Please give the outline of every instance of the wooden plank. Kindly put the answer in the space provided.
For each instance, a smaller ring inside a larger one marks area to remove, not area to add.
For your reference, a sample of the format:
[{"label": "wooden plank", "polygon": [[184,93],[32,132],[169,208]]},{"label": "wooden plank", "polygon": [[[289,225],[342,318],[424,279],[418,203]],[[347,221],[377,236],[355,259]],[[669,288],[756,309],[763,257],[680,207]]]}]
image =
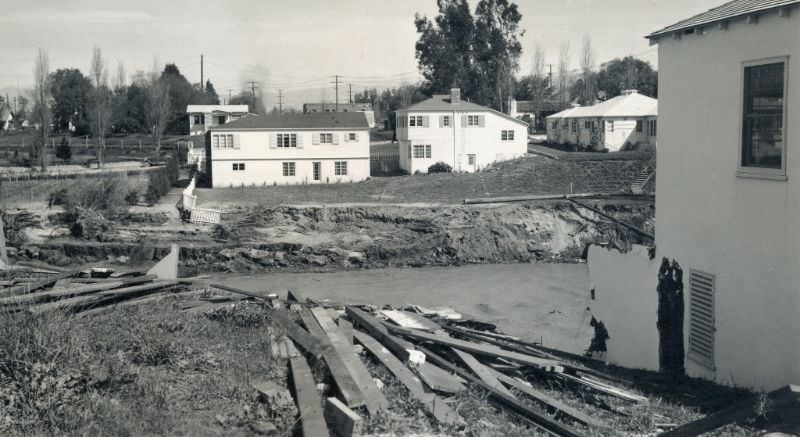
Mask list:
[{"label": "wooden plank", "polygon": [[[339,391],[346,404],[350,407],[355,407],[362,406],[367,404],[367,400],[359,385],[350,371],[345,362],[345,357],[335,350],[331,340],[308,309],[304,307],[300,312],[301,318],[312,336],[318,339],[326,348],[322,356],[327,365]],[[355,357],[354,353],[349,355]]]},{"label": "wooden plank", "polygon": [[428,341],[458,349],[475,354],[504,359],[536,368],[541,370],[553,372],[563,372],[563,367],[559,361],[541,358],[502,349],[496,346],[491,345],[479,344],[444,336],[417,330],[412,330],[394,326],[386,325],[390,331],[418,340]]},{"label": "wooden plank", "polygon": [[287,291],[287,299],[288,301],[297,303],[301,304],[305,303],[305,300],[300,293],[294,290],[291,289]]},{"label": "wooden plank", "polygon": [[405,328],[422,330],[430,332],[436,332],[442,330],[441,326],[434,322],[416,314],[404,311],[390,310],[383,310],[380,312],[391,321],[400,326]]},{"label": "wooden plank", "polygon": [[378,359],[408,390],[411,395],[422,403],[431,415],[442,424],[458,424],[463,423],[463,419],[440,398],[434,394],[426,392],[420,380],[394,355],[374,338],[365,333],[358,331],[354,331],[353,334],[356,340],[360,343]]},{"label": "wooden plank", "polygon": [[82,311],[77,314],[78,317],[86,317],[106,312],[112,312],[120,308],[157,302],[162,300],[169,296],[175,294],[170,291],[164,291],[151,294],[147,296],[139,298],[124,301],[114,304]]},{"label": "wooden plank", "polygon": [[58,280],[70,278],[78,274],[82,270],[78,269],[73,271],[64,272],[35,282],[12,287],[2,290],[2,294],[7,296],[20,294],[31,293],[43,288],[49,287],[56,283]]},{"label": "wooden plank", "polygon": [[348,340],[352,345],[353,342],[353,327],[352,323],[345,319],[340,317],[337,322],[339,328],[342,333]]},{"label": "wooden plank", "polygon": [[354,351],[352,343],[344,336],[330,317],[325,309],[318,307],[311,309],[311,312],[327,335],[334,349],[342,359],[350,374],[363,394],[366,402],[365,405],[370,414],[373,415],[380,411],[388,408],[388,402],[380,390],[375,383],[366,366]]},{"label": "wooden plank", "polygon": [[273,311],[271,316],[286,329],[288,336],[307,352],[311,354],[317,359],[321,358],[327,349],[327,345],[318,338],[312,335],[298,325],[283,312],[279,311]]},{"label": "wooden plank", "polygon": [[113,281],[109,281],[87,285],[54,289],[42,292],[8,297],[0,300],[0,305],[26,305],[68,297],[73,297],[103,291],[115,289],[124,286],[131,286],[144,283],[152,282],[155,277],[147,277],[143,276],[129,279]]},{"label": "wooden plank", "polygon": [[362,418],[335,397],[330,397],[326,399],[324,414],[329,426],[334,429],[336,435],[340,437],[350,437],[362,435],[363,426],[364,422]]},{"label": "wooden plank", "polygon": [[[761,402],[760,395],[755,395],[742,400],[700,419],[686,424],[667,432],[658,435],[662,437],[684,437],[697,436],[717,429],[728,424],[742,421],[757,415]],[[800,385],[788,385],[767,394],[767,398],[772,401],[771,410],[787,408],[791,414],[800,411]]]},{"label": "wooden plank", "polygon": [[317,391],[315,382],[311,371],[306,360],[301,354],[289,360],[294,396],[299,412],[303,437],[325,437],[330,435],[324,418],[321,398]]},{"label": "wooden plank", "polygon": [[450,373],[430,363],[426,362],[414,368],[422,381],[433,390],[444,393],[453,394],[457,394],[463,392],[466,388],[461,378]]},{"label": "wooden plank", "polygon": [[346,309],[346,314],[356,323],[365,329],[374,337],[384,345],[404,362],[412,361],[417,364],[421,364],[425,362],[425,356],[416,350],[413,344],[389,333],[386,327],[379,321],[364,311],[349,305]]},{"label": "wooden plank", "polygon": [[480,379],[495,390],[496,390],[511,398],[516,398],[496,377],[492,372],[492,370],[478,361],[475,357],[466,352],[456,349],[451,349],[467,366]]},{"label": "wooden plank", "polygon": [[505,395],[501,392],[494,389],[490,386],[457,366],[426,348],[418,346],[421,351],[425,353],[429,360],[444,368],[454,372],[465,379],[479,386],[490,393],[496,400],[506,406],[528,422],[562,437],[577,437],[582,435],[578,431],[567,425],[559,422],[544,414],[522,403],[516,399]]},{"label": "wooden plank", "polygon": [[650,402],[648,398],[614,387],[610,386],[599,381],[592,380],[586,377],[578,377],[563,373],[558,375],[563,378],[590,388],[603,393],[609,395],[631,402],[642,403]]},{"label": "wooden plank", "polygon": [[142,294],[171,287],[177,285],[177,281],[159,281],[157,282],[96,293],[88,296],[80,296],[37,305],[28,308],[28,311],[35,314],[43,313],[52,310],[69,308],[73,310],[102,305],[118,299],[137,294]]}]

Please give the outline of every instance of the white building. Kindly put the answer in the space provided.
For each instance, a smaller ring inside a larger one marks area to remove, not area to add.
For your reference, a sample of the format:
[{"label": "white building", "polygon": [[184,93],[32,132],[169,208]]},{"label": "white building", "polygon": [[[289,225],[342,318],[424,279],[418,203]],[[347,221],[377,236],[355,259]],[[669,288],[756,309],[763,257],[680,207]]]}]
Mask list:
[{"label": "white building", "polygon": [[323,103],[303,103],[303,113],[330,112],[359,112],[365,114],[370,127],[371,128],[375,128],[375,113],[372,103],[331,103],[321,102]]},{"label": "white building", "polygon": [[[631,264],[619,266],[617,273],[593,275],[597,298],[607,310],[604,321],[610,333],[608,359],[622,365],[634,364],[638,356],[659,357],[656,329],[655,274],[661,257],[677,260],[682,267],[685,305],[683,329],[687,374],[751,388],[769,390],[800,381],[800,173],[800,149],[796,130],[800,127],[800,83],[790,83],[800,75],[800,0],[737,0],[648,35],[651,42],[659,45],[659,140],[656,207],[656,263],[639,258],[649,273],[634,272]],[[643,302],[634,318],[624,303],[633,300]],[[610,266],[607,252],[596,261]],[[653,367],[653,357],[642,365]],[[590,273],[594,258],[589,254]]]},{"label": "white building", "polygon": [[333,112],[268,116],[248,116],[233,122],[212,128],[206,137],[206,147],[209,160],[207,171],[213,187],[248,186],[253,185],[333,183],[362,181],[370,176],[369,127],[364,113]]},{"label": "white building", "polygon": [[10,107],[7,103],[0,103],[0,131],[4,131],[8,130],[12,128],[13,114]]},{"label": "white building", "polygon": [[495,162],[518,158],[527,154],[527,123],[486,107],[460,100],[460,89],[453,89],[450,95],[436,95],[431,98],[396,112],[397,126],[397,136],[399,144],[400,167],[410,173],[427,172],[428,167],[437,162],[444,162],[450,165],[454,171],[472,172],[483,168]]},{"label": "white building", "polygon": [[248,105],[188,105],[186,110],[189,118],[189,137],[187,155],[187,165],[196,164],[198,169],[202,170],[205,166],[206,160],[206,152],[204,142],[204,134],[212,127],[221,125],[238,119],[248,114]]},{"label": "white building", "polygon": [[547,117],[546,129],[549,143],[575,145],[600,150],[618,151],[630,145],[655,145],[657,130],[658,100],[637,93],[635,90],[627,90],[621,95],[592,106],[571,108]]}]

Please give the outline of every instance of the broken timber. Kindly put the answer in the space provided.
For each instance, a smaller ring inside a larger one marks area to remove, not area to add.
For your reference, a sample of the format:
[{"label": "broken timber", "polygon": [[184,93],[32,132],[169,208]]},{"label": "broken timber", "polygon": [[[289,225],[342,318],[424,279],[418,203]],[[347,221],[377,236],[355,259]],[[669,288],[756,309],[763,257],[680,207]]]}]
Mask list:
[{"label": "broken timber", "polygon": [[364,311],[351,306],[346,306],[346,314],[355,322],[368,331],[370,335],[374,337],[396,355],[404,362],[412,361],[417,364],[425,363],[424,355],[415,349],[414,345],[407,341],[390,334],[386,327],[379,321]]},{"label": "broken timber", "polygon": [[287,335],[304,350],[318,359],[324,355],[329,347],[318,338],[312,335],[307,331],[302,328],[287,316],[280,311],[273,311],[272,317],[287,330]]},{"label": "broken timber", "polygon": [[481,363],[473,356],[466,352],[455,349],[451,349],[481,381],[507,396],[516,399],[516,398],[497,378],[491,369]]},{"label": "broken timber", "polygon": [[298,355],[289,359],[292,381],[295,394],[295,401],[299,410],[302,429],[302,435],[305,437],[324,437],[329,436],[323,413],[321,402],[321,398],[318,393],[314,381],[313,376],[306,360],[302,355]]},{"label": "broken timber", "polygon": [[560,373],[559,376],[563,378],[590,388],[595,390],[630,402],[645,403],[649,401],[648,398],[629,392],[583,376],[575,376],[564,373]]},{"label": "broken timber", "polygon": [[327,421],[331,427],[335,429],[335,434],[340,437],[351,437],[361,435],[364,421],[360,416],[345,405],[335,397],[326,398],[324,414]]},{"label": "broken timber", "polygon": [[319,307],[311,308],[311,312],[330,341],[336,353],[338,353],[350,374],[364,396],[367,409],[371,415],[376,414],[379,410],[388,408],[388,402],[376,385],[371,376],[366,366],[357,355],[353,349],[352,341],[348,341],[329,316],[325,309]]},{"label": "broken timber", "polygon": [[414,375],[401,361],[374,338],[365,333],[358,331],[354,331],[353,334],[356,340],[360,343],[378,359],[408,390],[411,395],[420,401],[434,418],[441,423],[446,424],[454,424],[463,423],[461,417],[453,410],[440,398],[434,394],[426,392],[422,384]]},{"label": "broken timber", "polygon": [[421,380],[431,389],[435,391],[450,394],[457,394],[463,392],[466,388],[459,376],[451,374],[447,371],[428,362],[425,362],[415,367],[415,369]]},{"label": "broken timber", "polygon": [[127,297],[138,294],[144,294],[154,291],[174,287],[178,283],[175,281],[160,281],[147,284],[111,290],[85,296],[80,296],[37,305],[27,308],[29,312],[37,314],[57,309],[62,309],[67,308],[74,311],[92,307],[99,306],[113,302],[120,298]]}]

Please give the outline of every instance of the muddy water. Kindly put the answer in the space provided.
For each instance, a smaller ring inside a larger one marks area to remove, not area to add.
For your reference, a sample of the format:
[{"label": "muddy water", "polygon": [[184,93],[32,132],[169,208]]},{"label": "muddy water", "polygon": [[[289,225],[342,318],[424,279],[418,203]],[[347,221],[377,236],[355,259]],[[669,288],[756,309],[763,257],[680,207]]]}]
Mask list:
[{"label": "muddy water", "polygon": [[242,276],[218,275],[213,280],[252,291],[276,292],[285,297],[285,290],[292,288],[305,296],[357,303],[401,305],[411,303],[426,306],[448,306],[481,320],[496,323],[503,332],[530,340],[541,341],[547,346],[575,353],[582,353],[588,345],[591,335],[589,324],[589,277],[584,264],[503,264],[499,265],[471,265],[460,267],[442,267],[364,270],[332,273],[284,273]]}]

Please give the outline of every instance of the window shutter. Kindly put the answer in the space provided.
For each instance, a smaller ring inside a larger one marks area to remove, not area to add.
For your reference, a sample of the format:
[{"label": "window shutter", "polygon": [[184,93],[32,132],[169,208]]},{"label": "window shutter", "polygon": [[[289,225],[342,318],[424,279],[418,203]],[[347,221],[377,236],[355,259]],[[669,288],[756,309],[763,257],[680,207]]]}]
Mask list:
[{"label": "window shutter", "polygon": [[319,145],[321,140],[320,139],[320,135],[322,134],[316,133],[312,133],[312,144],[315,145]]},{"label": "window shutter", "polygon": [[359,134],[358,133],[354,133],[354,141],[357,142],[358,142],[359,138]]},{"label": "window shutter", "polygon": [[301,133],[297,133],[296,135],[297,140],[296,144],[298,149],[302,149],[303,147],[303,134]]},{"label": "window shutter", "polygon": [[479,127],[485,127],[485,117],[484,115],[480,115],[479,117],[478,115],[478,122]]},{"label": "window shutter", "polygon": [[444,126],[444,116],[439,116],[439,128],[443,128]]},{"label": "window shutter", "polygon": [[716,284],[716,279],[715,275],[691,269],[690,274],[689,326],[688,354],[689,358],[709,368],[714,370],[715,316],[714,299]]},{"label": "window shutter", "polygon": [[429,127],[430,127],[430,117],[428,116],[423,116],[422,119],[422,126],[426,128]]},{"label": "window shutter", "polygon": [[240,142],[240,135],[236,134],[234,134],[233,137],[233,146],[235,149],[239,149],[241,147]]},{"label": "window shutter", "polygon": [[461,127],[467,127],[467,117],[466,115],[462,115],[461,118]]},{"label": "window shutter", "polygon": [[269,135],[269,147],[270,149],[274,149],[276,148],[277,138],[277,134],[272,133],[270,134]]},{"label": "window shutter", "polygon": [[339,134],[337,133],[332,133],[332,144],[337,145],[339,144]]}]

